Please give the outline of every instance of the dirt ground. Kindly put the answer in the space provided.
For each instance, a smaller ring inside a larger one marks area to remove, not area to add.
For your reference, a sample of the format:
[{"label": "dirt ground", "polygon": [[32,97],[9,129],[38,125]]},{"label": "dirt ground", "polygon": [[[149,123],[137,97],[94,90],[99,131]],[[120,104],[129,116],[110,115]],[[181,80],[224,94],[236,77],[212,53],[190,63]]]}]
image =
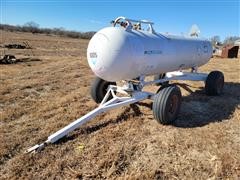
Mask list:
[{"label": "dirt ground", "polygon": [[[180,115],[173,125],[163,126],[154,120],[151,109],[151,101],[147,100],[136,105],[123,107],[98,116],[91,121],[58,142],[47,147],[38,154],[23,154],[26,149],[38,143],[45,141],[48,136],[98,106],[90,98],[89,91],[91,83],[94,76],[88,66],[86,56],[87,40],[64,38],[26,33],[13,33],[1,31],[0,44],[15,43],[28,42],[33,49],[15,50],[9,50],[1,48],[1,54],[7,54],[11,53],[22,59],[20,63],[8,65],[0,65],[0,179],[44,179],[48,178],[71,179],[158,179],[240,179],[240,58],[231,60],[218,58],[212,58],[208,64],[199,69],[203,72],[218,70],[224,72],[226,81],[223,95],[218,97],[209,97],[204,94],[203,83],[195,82],[186,82],[191,92],[185,90],[181,88],[183,99]],[[158,87],[150,86],[150,90],[156,91]]]}]

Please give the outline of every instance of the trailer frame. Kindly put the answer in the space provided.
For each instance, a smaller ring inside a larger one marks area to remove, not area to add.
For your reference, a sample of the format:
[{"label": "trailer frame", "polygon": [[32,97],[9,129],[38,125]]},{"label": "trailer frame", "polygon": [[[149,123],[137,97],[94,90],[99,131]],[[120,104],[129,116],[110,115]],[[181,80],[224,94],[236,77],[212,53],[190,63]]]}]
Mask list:
[{"label": "trailer frame", "polygon": [[[134,80],[126,81],[124,85],[120,86],[110,85],[105,96],[99,106],[85,115],[49,136],[46,141],[40,144],[37,144],[31,148],[27,149],[26,153],[38,152],[42,149],[49,144],[54,143],[79,127],[92,119],[98,115],[107,111],[123,106],[129,105],[141,101],[148,99],[154,99],[155,93],[150,92],[142,91],[143,87],[158,83],[163,83],[168,81],[177,80],[201,81],[206,81],[208,74],[202,73],[198,73],[197,71],[187,72],[177,71],[166,73],[166,76],[162,79],[155,80],[151,81],[145,81],[145,76],[140,76],[138,80]],[[123,94],[127,96],[118,96],[117,93]],[[112,95],[112,97],[109,101],[109,99]]]}]

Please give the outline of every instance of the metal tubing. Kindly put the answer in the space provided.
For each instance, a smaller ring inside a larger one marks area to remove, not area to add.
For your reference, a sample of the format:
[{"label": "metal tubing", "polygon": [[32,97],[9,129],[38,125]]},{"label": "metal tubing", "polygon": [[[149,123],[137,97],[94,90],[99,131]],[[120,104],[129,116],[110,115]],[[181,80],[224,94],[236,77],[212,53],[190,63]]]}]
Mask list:
[{"label": "metal tubing", "polygon": [[[145,99],[149,98],[152,94],[153,93],[143,92],[135,92],[132,97],[117,97],[114,93],[114,91],[110,88],[104,98],[101,104],[98,107],[87,114],[78,119],[61,129],[56,132],[48,137],[48,139],[43,143],[39,145],[38,144],[30,148],[26,151],[27,153],[31,152],[35,152],[45,148],[43,147],[50,143],[54,143],[69,133],[73,131],[80,126],[85,123],[92,119],[101,113],[105,112],[112,109],[126,105],[132,104]],[[112,94],[113,92],[114,96],[113,99],[109,100],[110,101],[105,102],[109,96],[111,92]]]}]

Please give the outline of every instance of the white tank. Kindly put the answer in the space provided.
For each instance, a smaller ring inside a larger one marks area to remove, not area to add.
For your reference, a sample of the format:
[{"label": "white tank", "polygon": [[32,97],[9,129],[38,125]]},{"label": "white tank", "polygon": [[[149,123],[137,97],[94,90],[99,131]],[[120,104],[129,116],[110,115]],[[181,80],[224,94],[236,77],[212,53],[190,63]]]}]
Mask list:
[{"label": "white tank", "polygon": [[133,28],[115,27],[108,27],[99,31],[93,36],[88,45],[87,54],[88,62],[95,75],[107,81],[111,81],[128,80],[133,79],[142,75],[146,76],[190,68],[194,67],[198,67],[208,62],[212,55],[212,47],[209,41],[193,37],[186,37],[160,34],[153,31],[134,30]]}]

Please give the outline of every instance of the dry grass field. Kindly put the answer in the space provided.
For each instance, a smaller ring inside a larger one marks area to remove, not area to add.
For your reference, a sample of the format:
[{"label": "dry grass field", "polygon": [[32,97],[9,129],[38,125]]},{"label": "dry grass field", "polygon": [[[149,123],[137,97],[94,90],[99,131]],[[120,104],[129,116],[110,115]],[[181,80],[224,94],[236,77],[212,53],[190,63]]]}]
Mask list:
[{"label": "dry grass field", "polygon": [[[226,81],[223,95],[218,97],[209,97],[204,94],[203,83],[195,82],[186,82],[191,92],[182,89],[183,99],[180,115],[173,125],[164,126],[156,122],[153,118],[150,101],[145,101],[136,105],[128,106],[116,109],[95,118],[55,144],[49,146],[39,153],[35,154],[23,154],[26,149],[45,140],[49,135],[90,111],[97,106],[90,97],[89,92],[91,82],[94,76],[88,66],[86,56],[87,40],[73,39],[61,37],[41,35],[26,33],[13,33],[1,31],[0,44],[28,42],[32,47],[32,51],[28,49],[20,50],[7,50],[1,47],[1,53],[11,53],[22,59],[20,63],[8,65],[0,65],[0,179],[41,179],[52,178],[61,179],[151,179],[240,179],[240,58],[232,60],[217,58],[212,58],[209,63],[199,69],[203,72],[218,70],[224,72]],[[156,91],[157,87],[152,86],[147,88]]]}]

